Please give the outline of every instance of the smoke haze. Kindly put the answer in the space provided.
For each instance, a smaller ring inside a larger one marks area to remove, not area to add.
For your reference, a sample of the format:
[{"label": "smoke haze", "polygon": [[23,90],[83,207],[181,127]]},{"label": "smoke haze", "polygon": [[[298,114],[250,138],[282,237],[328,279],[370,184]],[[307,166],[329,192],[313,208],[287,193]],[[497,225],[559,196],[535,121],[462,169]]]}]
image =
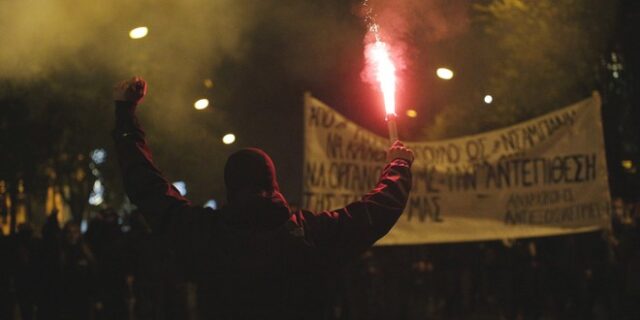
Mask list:
[{"label": "smoke haze", "polygon": [[[76,56],[85,49],[113,70],[128,73],[127,66],[132,56],[146,53],[161,59],[153,64],[161,64],[165,67],[173,65],[180,67],[166,72],[180,76],[208,66],[225,55],[238,56],[242,54],[241,36],[250,26],[251,7],[242,5],[241,1],[222,0],[214,1],[195,0],[175,1],[124,1],[26,0],[0,2],[0,33],[3,45],[0,49],[0,71],[4,77],[35,77],[54,69],[63,60],[84,58]],[[149,26],[150,32],[147,38],[135,41],[128,38],[128,30],[138,26]]]},{"label": "smoke haze", "polygon": [[[284,139],[301,135],[301,126],[291,124],[301,117],[302,90],[308,89],[360,123],[373,122],[370,109],[379,96],[360,80],[364,61],[362,39],[367,31],[362,18],[353,12],[362,5],[361,1],[261,0],[174,0],[106,1],[51,0],[0,0],[0,78],[19,81],[44,79],[49,82],[64,72],[96,73],[105,83],[140,74],[150,83],[147,111],[140,114],[161,167],[170,175],[191,182],[197,180],[196,188],[220,175],[211,171],[220,167],[225,154],[234,149],[221,146],[220,139],[225,132],[236,132],[239,140],[233,148],[256,145],[263,147],[283,166],[297,168],[301,160],[290,156],[290,146],[280,143]],[[415,53],[427,50],[433,43],[454,36],[468,28],[466,1],[370,0],[371,5],[386,41],[390,43],[400,69],[404,63],[420,73]],[[209,111],[196,114],[192,102],[205,96],[213,100]],[[131,40],[127,32],[140,25],[149,27],[147,38]],[[297,191],[299,173],[285,173],[284,180],[295,181],[287,189]],[[87,83],[78,82],[89,90],[96,90],[92,77],[86,77]],[[202,81],[207,78],[213,79],[214,89],[205,88]],[[263,132],[268,127],[292,128],[287,130]],[[207,160],[208,153],[217,160]]]}]

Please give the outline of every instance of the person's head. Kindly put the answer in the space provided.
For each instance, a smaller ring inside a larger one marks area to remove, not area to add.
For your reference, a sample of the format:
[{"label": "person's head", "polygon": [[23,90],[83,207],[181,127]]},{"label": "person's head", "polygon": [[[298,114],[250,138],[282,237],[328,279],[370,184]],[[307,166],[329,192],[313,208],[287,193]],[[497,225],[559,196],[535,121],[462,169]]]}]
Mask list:
[{"label": "person's head", "polygon": [[263,151],[257,148],[247,148],[238,151],[229,156],[224,171],[224,177],[227,194],[227,199],[229,203],[238,202],[253,196],[271,197],[274,193],[279,193],[279,188],[276,176],[275,167],[271,158]]}]

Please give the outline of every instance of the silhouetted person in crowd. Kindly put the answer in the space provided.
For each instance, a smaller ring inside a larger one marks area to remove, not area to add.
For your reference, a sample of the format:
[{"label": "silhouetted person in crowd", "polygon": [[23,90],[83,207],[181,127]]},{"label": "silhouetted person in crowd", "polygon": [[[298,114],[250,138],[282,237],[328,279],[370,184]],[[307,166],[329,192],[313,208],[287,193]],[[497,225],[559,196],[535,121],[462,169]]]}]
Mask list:
[{"label": "silhouetted person in crowd", "polygon": [[131,201],[149,215],[148,220],[153,232],[165,235],[174,243],[179,260],[187,263],[185,269],[198,281],[198,297],[201,314],[204,318],[229,319],[281,319],[322,318],[324,310],[331,300],[327,288],[339,267],[363,252],[388,232],[400,216],[406,204],[411,186],[410,166],[414,155],[398,141],[388,151],[388,163],[374,189],[359,200],[337,210],[314,213],[306,211],[291,211],[284,196],[280,193],[273,162],[265,152],[255,148],[243,149],[228,157],[224,172],[228,203],[219,211],[191,205],[163,176],[153,163],[151,155],[135,113],[137,105],[146,94],[146,83],[139,77],[119,84],[114,91],[116,122],[114,135],[126,191]]},{"label": "silhouetted person in crowd", "polygon": [[58,210],[53,210],[47,218],[42,228],[42,247],[40,273],[41,277],[41,285],[42,287],[40,292],[41,298],[38,311],[38,319],[59,319],[58,314],[59,301],[62,297],[60,295],[61,280],[60,255],[61,237],[62,231],[58,222]]},{"label": "silhouetted person in crowd", "polygon": [[95,284],[94,279],[95,259],[88,245],[83,241],[79,225],[74,222],[67,222],[61,231],[57,217],[57,211],[54,211],[47,219],[42,231],[43,237],[41,274],[42,278],[42,299],[38,313],[37,319],[48,319],[81,320],[90,318],[92,304],[95,300]]},{"label": "silhouetted person in crowd", "polygon": [[107,208],[98,213],[97,217],[91,221],[86,237],[96,261],[96,298],[101,307],[98,313],[98,319],[121,319],[126,317],[127,312],[126,301],[125,301],[127,289],[126,283],[127,267],[125,247],[125,239],[121,227],[118,214],[112,208]]},{"label": "silhouetted person in crowd", "polygon": [[82,238],[79,225],[70,221],[65,224],[62,233],[62,243],[60,253],[61,282],[60,293],[62,297],[59,301],[60,305],[60,319],[87,319],[90,317],[92,305],[95,300],[95,292],[96,286],[94,281],[95,259],[91,251]]},{"label": "silhouetted person in crowd", "polygon": [[9,236],[5,236],[3,231],[0,227],[0,319],[12,319],[14,316],[14,263],[14,250],[12,240]]},{"label": "silhouetted person in crowd", "polygon": [[18,304],[20,308],[21,318],[25,320],[30,320],[34,319],[38,297],[39,276],[40,254],[39,250],[40,244],[33,234],[33,227],[27,223],[23,223],[17,226],[17,231],[15,242],[15,278],[16,296]]}]

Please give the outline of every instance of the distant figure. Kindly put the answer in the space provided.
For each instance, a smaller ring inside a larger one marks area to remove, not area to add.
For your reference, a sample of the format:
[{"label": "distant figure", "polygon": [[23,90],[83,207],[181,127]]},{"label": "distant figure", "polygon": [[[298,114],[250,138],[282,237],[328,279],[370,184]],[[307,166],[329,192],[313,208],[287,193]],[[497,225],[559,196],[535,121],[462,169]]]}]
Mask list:
[{"label": "distant figure", "polygon": [[114,135],[126,191],[130,199],[144,213],[154,213],[146,217],[153,232],[167,237],[173,245],[179,261],[185,265],[185,271],[198,283],[198,300],[201,318],[210,319],[322,319],[331,300],[329,287],[337,272],[344,263],[358,256],[388,232],[400,216],[406,204],[411,186],[411,165],[414,155],[398,141],[388,151],[388,163],[374,189],[359,200],[337,210],[315,213],[299,210],[292,213],[284,196],[280,193],[273,162],[265,152],[256,148],[243,149],[231,155],[227,161],[224,174],[228,202],[220,211],[191,205],[163,176],[153,163],[151,154],[135,114],[136,107],[146,93],[147,85],[140,77],[118,84],[114,91],[116,122]]},{"label": "distant figure", "polygon": [[128,264],[126,260],[125,243],[125,239],[119,223],[117,214],[112,208],[106,208],[99,212],[96,218],[92,219],[86,234],[86,241],[89,245],[96,261],[96,285],[98,289],[96,292],[96,299],[101,307],[96,316],[97,320],[106,319],[124,319],[127,314],[126,302],[125,299],[127,290],[126,283],[127,268]]},{"label": "distant figure", "polygon": [[28,223],[22,223],[17,226],[17,233],[15,239],[15,284],[16,296],[22,319],[27,320],[33,320],[37,309],[39,277],[39,271],[40,243],[34,236],[33,226]]},{"label": "distant figure", "polygon": [[57,217],[58,212],[54,210],[47,219],[42,230],[42,249],[41,266],[42,289],[41,293],[42,297],[37,314],[37,319],[63,320],[76,320],[89,319],[91,315],[91,309],[95,296],[95,285],[94,281],[95,259],[89,247],[84,241],[78,224],[70,221],[65,224],[63,229],[60,229]]},{"label": "distant figure", "polygon": [[42,290],[40,291],[41,299],[37,313],[37,319],[54,320],[59,319],[60,293],[62,284],[61,275],[61,265],[60,260],[61,252],[62,232],[58,220],[58,210],[53,210],[47,218],[41,230],[42,236],[40,273]]},{"label": "distant figure", "polygon": [[58,303],[60,319],[78,320],[90,318],[91,310],[96,295],[95,291],[96,285],[94,279],[94,275],[96,263],[94,256],[87,244],[83,240],[79,225],[72,220],[63,225],[59,259],[60,267],[60,284],[58,293],[60,297]]},{"label": "distant figure", "polygon": [[15,260],[15,254],[14,242],[9,236],[5,236],[1,227],[0,229],[0,319],[14,319],[15,301],[15,289],[13,283],[15,266],[12,262]]}]

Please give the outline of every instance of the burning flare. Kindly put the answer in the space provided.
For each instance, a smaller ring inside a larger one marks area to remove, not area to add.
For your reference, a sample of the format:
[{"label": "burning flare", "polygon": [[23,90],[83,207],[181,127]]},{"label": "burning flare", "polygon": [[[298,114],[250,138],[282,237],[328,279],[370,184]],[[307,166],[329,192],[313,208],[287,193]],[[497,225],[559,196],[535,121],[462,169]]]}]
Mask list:
[{"label": "burning flare", "polygon": [[389,131],[389,137],[392,144],[398,140],[398,132],[396,122],[395,98],[396,84],[396,67],[391,58],[390,50],[387,44],[382,41],[379,31],[379,26],[375,21],[375,17],[372,9],[369,5],[368,0],[364,0],[363,6],[366,11],[365,20],[369,28],[370,34],[375,37],[375,42],[366,46],[365,53],[367,60],[367,78],[373,78],[374,75],[383,94],[386,115],[385,119],[387,123]]},{"label": "burning flare", "polygon": [[382,42],[376,35],[376,42],[369,47],[370,53],[369,55],[372,60],[376,78],[380,86],[380,88],[383,94],[385,109],[387,115],[395,115],[395,102],[396,80],[395,72],[396,70],[394,63],[391,59],[389,49],[386,43]]}]

